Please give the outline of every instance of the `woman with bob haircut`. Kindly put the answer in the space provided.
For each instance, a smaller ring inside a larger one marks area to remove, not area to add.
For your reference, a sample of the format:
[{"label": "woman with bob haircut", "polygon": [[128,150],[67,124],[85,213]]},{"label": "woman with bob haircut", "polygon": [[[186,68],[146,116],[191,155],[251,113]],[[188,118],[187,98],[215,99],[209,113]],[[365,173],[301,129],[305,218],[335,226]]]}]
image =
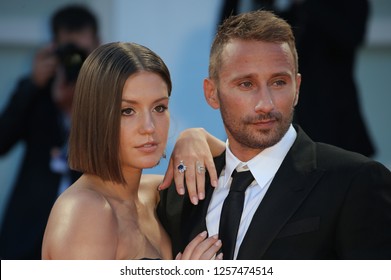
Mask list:
[{"label": "woman with bob haircut", "polygon": [[[172,86],[169,70],[161,58],[148,48],[134,43],[115,42],[100,46],[86,59],[79,73],[72,111],[72,122],[69,143],[69,163],[71,168],[83,173],[80,179],[59,196],[52,209],[46,228],[42,249],[42,259],[172,259],[171,241],[158,220],[155,210],[159,197],[157,189],[164,177],[159,175],[142,175],[142,169],[156,166],[164,155],[169,129],[169,116],[168,105]],[[221,254],[216,255],[222,244],[215,236],[207,237],[203,231],[175,259],[222,259]],[[218,147],[218,140],[201,129],[195,129],[188,132],[196,144],[186,145],[187,149],[193,149],[205,164],[213,160],[201,152],[196,151],[200,147],[209,151],[208,142],[213,151],[213,146]],[[216,153],[221,151],[221,147],[216,149]]]}]

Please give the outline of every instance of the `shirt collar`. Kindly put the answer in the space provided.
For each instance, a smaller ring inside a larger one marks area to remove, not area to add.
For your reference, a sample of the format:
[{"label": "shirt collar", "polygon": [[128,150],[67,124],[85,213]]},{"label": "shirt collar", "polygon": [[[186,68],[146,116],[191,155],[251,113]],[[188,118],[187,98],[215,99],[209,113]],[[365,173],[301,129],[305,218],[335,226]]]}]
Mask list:
[{"label": "shirt collar", "polygon": [[223,179],[224,180],[223,184],[224,188],[229,183],[232,172],[235,168],[246,170],[250,169],[250,170],[259,186],[263,187],[272,179],[279,168],[286,155],[296,139],[297,133],[291,124],[288,130],[279,142],[272,146],[265,149],[249,161],[245,162],[242,162],[230,151],[228,139],[226,142],[226,162],[225,171]]}]

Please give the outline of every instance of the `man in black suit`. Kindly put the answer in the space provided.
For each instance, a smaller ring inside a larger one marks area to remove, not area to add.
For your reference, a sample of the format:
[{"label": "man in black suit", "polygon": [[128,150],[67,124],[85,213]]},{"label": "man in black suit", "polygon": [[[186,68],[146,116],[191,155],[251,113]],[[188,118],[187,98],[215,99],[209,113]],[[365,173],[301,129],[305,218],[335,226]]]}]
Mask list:
[{"label": "man in black suit", "polygon": [[61,8],[51,17],[52,41],[49,45],[39,50],[35,58],[32,73],[28,77],[24,77],[18,84],[9,103],[0,116],[0,130],[3,134],[0,138],[0,154],[5,154],[16,144],[22,141],[25,145],[25,152],[15,184],[12,189],[9,201],[6,209],[0,234],[0,259],[40,259],[43,234],[51,208],[59,193],[76,180],[81,175],[68,169],[66,155],[66,146],[70,121],[70,112],[77,74],[87,54],[99,45],[97,19],[86,7],[72,5]]},{"label": "man in black suit", "polygon": [[[298,60],[293,33],[289,24],[268,11],[256,11],[230,17],[219,29],[211,49],[209,71],[209,78],[204,81],[205,98],[211,107],[220,110],[228,138],[225,151],[214,160],[219,177],[216,189],[206,184],[205,199],[193,206],[187,195],[179,197],[174,186],[162,192],[158,212],[159,217],[172,239],[174,254],[183,250],[185,245],[198,233],[206,229],[210,236],[218,233],[223,243],[224,259],[391,259],[391,172],[381,164],[361,155],[331,145],[313,142],[299,126],[292,124],[294,108],[298,104],[301,76],[298,71]],[[224,209],[223,205],[230,195],[231,174],[249,169],[254,179],[247,187],[239,229],[223,231]],[[237,230],[232,257],[227,247],[230,241],[224,236]],[[185,162],[180,162],[177,169],[183,174]],[[181,159],[181,154],[174,154],[172,159]],[[211,181],[207,174],[206,182]]]}]

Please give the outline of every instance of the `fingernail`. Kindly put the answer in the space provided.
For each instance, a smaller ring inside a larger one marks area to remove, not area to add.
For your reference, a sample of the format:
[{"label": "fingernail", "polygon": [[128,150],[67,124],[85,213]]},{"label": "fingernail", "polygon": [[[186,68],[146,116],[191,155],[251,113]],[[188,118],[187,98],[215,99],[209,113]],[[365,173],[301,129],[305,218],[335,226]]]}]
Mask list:
[{"label": "fingernail", "polygon": [[222,243],[221,240],[219,240],[213,244],[218,247],[221,246]]},{"label": "fingernail", "polygon": [[213,187],[217,187],[218,185],[218,181],[214,180],[213,179],[212,185]]},{"label": "fingernail", "polygon": [[198,205],[198,198],[195,196],[194,195],[191,199],[191,200],[194,205]]},{"label": "fingernail", "polygon": [[223,260],[223,253],[221,253],[217,255],[216,259],[221,260]]},{"label": "fingernail", "polygon": [[175,258],[175,260],[180,260],[181,256],[182,258],[182,254],[180,251]]},{"label": "fingernail", "polygon": [[216,234],[211,237],[217,240],[218,238],[218,234]]},{"label": "fingernail", "polygon": [[199,195],[199,199],[202,200],[205,198],[205,194],[202,192],[200,192]]},{"label": "fingernail", "polygon": [[179,188],[179,193],[180,195],[184,195],[185,193],[185,192],[184,188]]},{"label": "fingernail", "polygon": [[157,188],[158,191],[162,190],[161,189],[161,184],[159,184],[159,186]]},{"label": "fingernail", "polygon": [[207,233],[207,231],[202,231],[204,232],[201,232],[200,236],[205,237],[206,237]]}]

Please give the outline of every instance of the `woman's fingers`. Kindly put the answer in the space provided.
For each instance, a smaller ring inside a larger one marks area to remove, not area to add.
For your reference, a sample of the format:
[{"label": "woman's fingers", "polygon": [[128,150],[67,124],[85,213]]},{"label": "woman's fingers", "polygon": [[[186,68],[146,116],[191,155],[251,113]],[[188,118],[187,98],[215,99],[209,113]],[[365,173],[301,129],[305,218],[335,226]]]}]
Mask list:
[{"label": "woman's fingers", "polygon": [[182,254],[180,251],[175,258],[175,260],[181,260],[182,258]]},{"label": "woman's fingers", "polygon": [[[199,201],[198,187],[197,184],[196,179],[195,164],[195,160],[190,160],[188,166],[187,164],[186,170],[183,174],[183,175],[185,179],[189,197],[191,201],[194,205],[197,205]],[[182,181],[183,183],[183,178]]]},{"label": "woman's fingers", "polygon": [[206,170],[204,164],[203,165],[200,161],[196,161],[195,168],[196,180],[197,196],[199,200],[203,200],[205,197],[205,174]]},{"label": "woman's fingers", "polygon": [[[205,231],[195,237],[186,247],[184,251],[181,255],[176,258],[184,260],[210,259],[214,259],[217,253],[220,249],[222,244],[220,240],[218,240],[217,235],[212,236],[207,238],[207,232]],[[219,253],[219,258],[221,257]]]},{"label": "woman's fingers", "polygon": [[[174,179],[177,192],[181,195],[185,194],[185,187],[187,188],[188,194],[191,201],[194,205],[198,204],[199,200],[203,200],[205,197],[206,170],[208,171],[210,178],[210,183],[213,187],[217,187],[217,174],[214,163],[212,158],[204,161],[200,160],[197,160],[194,155],[194,158],[183,160],[177,161],[176,164],[174,159],[170,159],[170,161],[162,183],[159,185],[158,190],[163,190],[169,187]],[[178,171],[183,169],[183,172]]]},{"label": "woman's fingers", "polygon": [[207,236],[207,232],[205,231],[203,231],[203,232],[197,235],[186,247],[182,255],[181,259],[191,259],[191,256],[194,250]]},{"label": "woman's fingers", "polygon": [[205,160],[205,167],[208,172],[210,179],[210,183],[212,187],[217,187],[218,183],[218,177],[215,165],[213,159],[214,158],[210,155],[211,156],[206,159]]},{"label": "woman's fingers", "polygon": [[216,172],[212,154],[207,139],[207,135],[203,129],[188,129],[183,131],[178,138],[170,158],[169,165],[162,183],[159,187],[159,190],[167,189],[174,179],[177,192],[181,195],[185,194],[185,188],[187,188],[188,194],[191,201],[194,205],[198,204],[199,200],[203,200],[205,197],[206,170],[209,173],[211,186],[217,187],[217,172]]}]

